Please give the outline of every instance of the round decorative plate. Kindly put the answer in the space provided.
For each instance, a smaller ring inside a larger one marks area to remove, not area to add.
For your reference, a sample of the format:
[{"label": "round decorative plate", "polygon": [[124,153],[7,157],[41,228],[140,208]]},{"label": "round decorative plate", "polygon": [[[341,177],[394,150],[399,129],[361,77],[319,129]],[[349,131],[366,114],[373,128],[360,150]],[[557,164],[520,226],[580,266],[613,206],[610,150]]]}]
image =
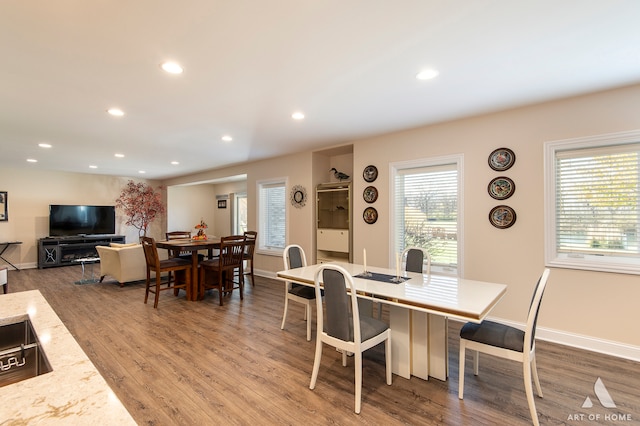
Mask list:
[{"label": "round decorative plate", "polygon": [[493,198],[499,200],[503,200],[509,198],[515,191],[515,184],[510,178],[501,176],[494,179],[489,183],[488,188],[489,195]]},{"label": "round decorative plate", "polygon": [[301,208],[306,204],[307,196],[306,190],[303,186],[299,185],[294,185],[291,190],[290,196],[290,200],[292,205],[297,208]]},{"label": "round decorative plate", "polygon": [[378,197],[378,190],[373,186],[369,186],[364,189],[363,194],[363,199],[368,203],[372,203],[376,201]]},{"label": "round decorative plate", "polygon": [[488,159],[489,166],[494,170],[499,171],[504,171],[512,167],[515,162],[516,157],[513,151],[507,148],[500,148],[493,151],[490,155]]},{"label": "round decorative plate", "polygon": [[515,223],[516,219],[516,214],[514,210],[510,207],[505,205],[500,205],[495,207],[490,211],[489,216],[489,220],[492,225],[498,228],[503,229],[511,227]]},{"label": "round decorative plate", "polygon": [[363,177],[366,182],[372,182],[376,180],[378,176],[378,171],[376,167],[372,165],[366,166],[363,172]]},{"label": "round decorative plate", "polygon": [[376,209],[372,207],[369,207],[365,209],[363,213],[363,217],[364,221],[368,224],[372,224],[376,222],[378,218],[378,213]]}]

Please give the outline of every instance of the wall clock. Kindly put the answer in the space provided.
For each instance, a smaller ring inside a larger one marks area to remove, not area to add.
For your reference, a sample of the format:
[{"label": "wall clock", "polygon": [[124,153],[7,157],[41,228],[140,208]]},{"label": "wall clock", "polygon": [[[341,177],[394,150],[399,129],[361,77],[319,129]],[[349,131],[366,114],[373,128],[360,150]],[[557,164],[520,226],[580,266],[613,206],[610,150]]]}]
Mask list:
[{"label": "wall clock", "polygon": [[369,186],[364,189],[363,194],[363,199],[368,203],[372,203],[376,201],[378,197],[378,190],[373,186]]},{"label": "wall clock", "polygon": [[303,186],[299,185],[294,185],[291,190],[290,196],[290,200],[292,205],[297,208],[302,208],[306,204],[307,196],[306,190]]}]

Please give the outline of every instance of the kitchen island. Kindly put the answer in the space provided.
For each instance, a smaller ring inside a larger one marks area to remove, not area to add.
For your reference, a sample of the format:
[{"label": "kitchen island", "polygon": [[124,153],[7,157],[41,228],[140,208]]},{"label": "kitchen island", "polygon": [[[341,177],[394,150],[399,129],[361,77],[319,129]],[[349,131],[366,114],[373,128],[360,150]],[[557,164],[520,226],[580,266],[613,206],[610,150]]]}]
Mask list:
[{"label": "kitchen island", "polygon": [[75,424],[136,425],[133,419],[43,296],[38,290],[0,295],[0,325],[26,319],[30,319],[52,371],[20,382],[0,387],[0,425],[56,424],[71,425]]}]

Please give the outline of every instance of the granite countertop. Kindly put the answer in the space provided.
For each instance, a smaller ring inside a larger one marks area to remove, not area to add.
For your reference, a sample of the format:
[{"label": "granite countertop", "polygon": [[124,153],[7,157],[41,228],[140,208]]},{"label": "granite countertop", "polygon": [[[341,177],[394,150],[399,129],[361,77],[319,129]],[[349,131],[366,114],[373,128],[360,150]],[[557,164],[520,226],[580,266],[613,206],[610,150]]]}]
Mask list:
[{"label": "granite countertop", "polygon": [[0,295],[0,325],[29,317],[53,371],[48,373],[0,388],[0,425],[57,424],[72,425],[76,424],[135,425],[135,422],[95,367],[39,291],[35,290]]}]

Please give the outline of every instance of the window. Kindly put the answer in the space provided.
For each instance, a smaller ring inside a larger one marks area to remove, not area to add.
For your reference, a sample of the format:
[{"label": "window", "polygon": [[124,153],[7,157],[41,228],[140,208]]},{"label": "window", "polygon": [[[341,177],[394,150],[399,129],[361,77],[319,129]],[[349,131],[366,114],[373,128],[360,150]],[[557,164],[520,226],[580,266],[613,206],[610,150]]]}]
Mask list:
[{"label": "window", "polygon": [[266,254],[275,254],[280,255],[286,244],[286,195],[285,191],[286,185],[286,180],[274,180],[258,182],[258,232],[259,238],[258,245],[258,249]]},{"label": "window", "polygon": [[412,161],[392,164],[391,212],[392,240],[395,252],[401,252],[408,246],[418,246],[428,250],[432,259],[432,271],[460,272],[460,262],[462,250],[461,229],[462,196],[461,192],[462,156],[451,156],[425,160]]},{"label": "window", "polygon": [[614,272],[640,274],[640,252],[638,242],[640,187],[640,132],[626,132],[615,134],[546,143],[545,147],[546,207],[545,233],[546,237],[545,255],[547,266]]},{"label": "window", "polygon": [[234,235],[243,234],[247,229],[247,194],[244,192],[234,194],[234,208],[233,223]]}]

